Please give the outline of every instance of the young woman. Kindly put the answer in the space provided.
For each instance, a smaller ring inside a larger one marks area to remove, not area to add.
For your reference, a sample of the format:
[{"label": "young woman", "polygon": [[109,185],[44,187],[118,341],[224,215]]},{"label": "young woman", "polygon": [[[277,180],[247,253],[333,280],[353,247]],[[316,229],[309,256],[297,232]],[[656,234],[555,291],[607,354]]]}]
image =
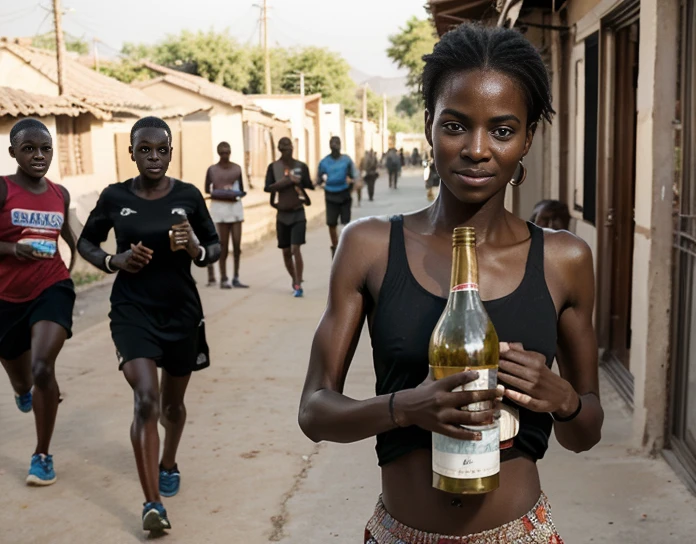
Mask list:
[{"label": "young woman", "polygon": [[15,392],[17,406],[23,412],[34,411],[37,435],[37,444],[26,481],[29,485],[52,485],[56,480],[52,457],[49,452],[59,401],[59,391],[55,376],[55,361],[66,339],[70,338],[75,294],[69,271],[61,257],[58,246],[59,235],[67,242],[74,258],[75,241],[67,221],[70,202],[68,191],[45,178],[53,157],[52,138],[46,126],[38,120],[27,118],[16,123],[11,130],[9,153],[18,163],[16,174],[0,178],[0,358]]},{"label": "young woman", "polygon": [[[139,171],[138,177],[107,187],[102,193],[84,228],[77,248],[84,258],[105,272],[118,272],[111,295],[111,330],[120,368],[134,392],[134,418],[131,428],[131,439],[144,496],[143,529],[152,531],[172,528],[159,496],[173,496],[179,491],[180,475],[176,461],[176,454],[186,419],[184,396],[192,372],[209,366],[208,352],[204,334],[202,305],[190,270],[192,262],[201,268],[219,259],[220,247],[218,237],[201,193],[192,185],[166,176],[172,153],[170,129],[163,120],[153,117],[146,117],[136,122],[131,131],[131,156]],[[117,254],[110,255],[100,248],[112,227],[116,234]],[[162,457],[158,464],[159,447],[158,420],[160,416],[166,432]],[[158,381],[157,366],[163,369],[161,386]]]},{"label": "young woman", "polygon": [[[537,123],[552,117],[549,77],[538,53],[526,39],[513,30],[462,26],[445,35],[425,59],[422,87],[426,106],[426,133],[442,183],[438,199],[425,210],[390,218],[370,218],[351,225],[344,231],[332,273],[328,306],[315,335],[299,416],[300,426],[311,439],[350,443],[377,435],[377,453],[382,472],[382,495],[366,530],[366,543],[507,542],[560,543],[540,483],[536,462],[544,456],[552,428],[561,446],[576,452],[588,450],[599,441],[603,416],[598,394],[597,346],[592,324],[594,288],[591,252],[586,244],[568,232],[547,232],[508,213],[503,206],[507,184],[521,185],[527,172],[514,176],[530,148]],[[430,334],[445,307],[450,285],[452,230],[463,225],[476,228],[481,297],[502,341],[499,380],[504,387],[505,412],[519,416],[519,430],[510,447],[501,451],[500,488],[484,495],[451,495],[432,488],[431,432],[471,441],[478,437],[461,426],[493,422],[495,411],[471,412],[459,408],[496,396],[496,391],[452,392],[458,386],[473,380],[476,373],[462,373],[434,382],[428,375],[428,349]],[[343,387],[364,319],[368,318],[377,382],[377,397],[360,401],[344,396]],[[549,369],[556,355],[561,376]]]}]

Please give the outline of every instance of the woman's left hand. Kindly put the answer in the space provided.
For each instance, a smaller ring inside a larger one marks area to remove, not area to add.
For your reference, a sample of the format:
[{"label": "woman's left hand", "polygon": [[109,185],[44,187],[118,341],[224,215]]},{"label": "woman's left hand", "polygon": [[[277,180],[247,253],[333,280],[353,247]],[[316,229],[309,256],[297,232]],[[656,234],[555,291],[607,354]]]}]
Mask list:
[{"label": "woman's left hand", "polygon": [[[570,383],[547,367],[545,355],[525,350],[521,343],[500,343],[499,379],[506,385],[505,396],[516,403],[535,412],[552,412],[564,416],[574,412],[578,404],[578,395]],[[507,388],[512,387],[519,391]]]},{"label": "woman's left hand", "polygon": [[175,245],[179,247],[184,247],[193,260],[197,259],[200,254],[200,244],[188,220],[186,220],[181,223],[173,226],[172,228]]}]

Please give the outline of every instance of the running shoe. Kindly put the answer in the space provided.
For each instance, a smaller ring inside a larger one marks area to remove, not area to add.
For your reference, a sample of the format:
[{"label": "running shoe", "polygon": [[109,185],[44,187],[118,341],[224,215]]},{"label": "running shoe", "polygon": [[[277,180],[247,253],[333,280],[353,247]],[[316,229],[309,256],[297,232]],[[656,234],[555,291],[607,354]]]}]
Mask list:
[{"label": "running shoe", "polygon": [[27,413],[32,411],[32,391],[31,388],[28,392],[22,395],[16,395],[15,393],[15,398],[18,409],[23,413]]},{"label": "running shoe", "polygon": [[232,282],[232,286],[235,288],[247,288],[250,286],[241,283],[238,278],[234,278]]},{"label": "running shoe", "polygon": [[26,480],[27,485],[42,486],[52,485],[56,480],[56,475],[53,466],[53,459],[51,455],[37,454],[32,455],[31,465]]},{"label": "running shoe", "polygon": [[143,530],[147,531],[160,532],[171,528],[171,525],[167,517],[167,513],[161,502],[149,502],[144,504],[142,519],[143,523]]},{"label": "running shoe", "polygon": [[301,286],[300,285],[296,285],[295,287],[294,285],[294,295],[292,295],[296,298],[300,298],[303,297],[303,290]]},{"label": "running shoe", "polygon": [[230,280],[222,280],[220,284],[220,288],[224,290],[231,289],[232,289],[232,284],[228,281]]},{"label": "running shoe", "polygon": [[160,464],[159,481],[159,491],[161,496],[168,497],[174,496],[179,492],[180,484],[180,472],[176,463],[173,468],[168,470],[163,468]]}]

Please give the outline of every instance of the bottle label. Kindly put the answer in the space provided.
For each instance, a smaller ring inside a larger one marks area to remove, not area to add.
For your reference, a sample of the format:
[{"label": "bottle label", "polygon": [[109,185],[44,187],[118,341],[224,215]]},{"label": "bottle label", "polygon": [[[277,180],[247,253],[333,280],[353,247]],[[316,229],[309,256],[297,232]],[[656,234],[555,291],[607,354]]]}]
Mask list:
[{"label": "bottle label", "polygon": [[[477,371],[479,375],[477,379],[454,389],[453,392],[466,391],[474,391],[496,389],[497,385],[497,368],[480,369],[476,368],[469,368],[466,370],[473,370]],[[469,411],[480,411],[492,409],[493,405],[492,401],[485,401],[481,402],[473,403],[463,408]]]},{"label": "bottle label", "polygon": [[479,289],[478,284],[474,283],[462,283],[464,284],[459,284],[451,288],[451,292],[464,291],[478,291]]},{"label": "bottle label", "polygon": [[433,433],[432,452],[432,471],[446,477],[461,479],[471,479],[487,477],[498,473],[500,466],[500,457],[499,453],[500,435],[497,423],[490,427],[486,428],[471,427],[471,430],[475,430],[481,433],[482,439],[478,441],[459,440],[435,433]]}]

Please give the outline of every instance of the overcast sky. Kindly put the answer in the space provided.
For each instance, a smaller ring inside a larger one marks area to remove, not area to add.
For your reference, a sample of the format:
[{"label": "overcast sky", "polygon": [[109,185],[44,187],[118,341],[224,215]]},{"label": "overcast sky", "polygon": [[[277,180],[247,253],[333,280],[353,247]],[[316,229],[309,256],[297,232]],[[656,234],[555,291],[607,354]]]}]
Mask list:
[{"label": "overcast sky", "polygon": [[[413,15],[425,17],[425,0],[269,0],[269,44],[287,47],[302,45],[326,46],[342,54],[353,67],[369,75],[394,76],[401,74],[386,55],[389,35],[394,33]],[[261,4],[264,0],[62,0],[63,9],[68,10],[63,19],[64,31],[91,41],[94,36],[101,40],[100,53],[105,56],[115,55],[124,42],[154,42],[170,33],[177,33],[183,29],[193,30],[213,28],[220,31],[226,28],[242,43],[259,43],[258,23],[260,11],[254,4]],[[50,30],[53,24],[51,14],[41,7],[50,6],[52,0],[0,0],[0,36],[33,36]]]}]

